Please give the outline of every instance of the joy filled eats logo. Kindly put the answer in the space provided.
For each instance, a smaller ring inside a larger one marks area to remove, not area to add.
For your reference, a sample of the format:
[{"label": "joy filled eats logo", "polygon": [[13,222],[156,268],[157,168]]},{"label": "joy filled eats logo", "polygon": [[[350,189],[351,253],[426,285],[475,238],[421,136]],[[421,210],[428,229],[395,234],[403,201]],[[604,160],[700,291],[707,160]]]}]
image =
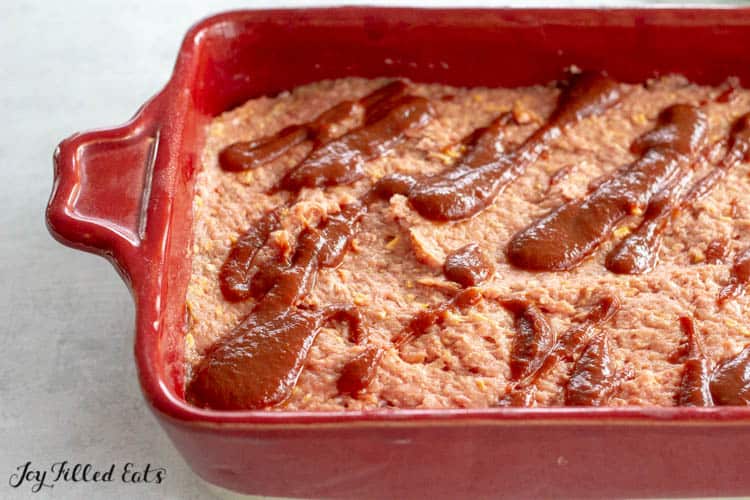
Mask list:
[{"label": "joy filled eats logo", "polygon": [[109,483],[117,481],[128,484],[160,484],[165,480],[167,471],[165,467],[156,467],[150,464],[140,465],[130,462],[122,464],[112,464],[108,467],[98,468],[91,464],[73,463],[66,461],[55,462],[47,468],[37,468],[31,461],[27,461],[16,468],[9,478],[9,485],[14,488],[25,486],[30,488],[35,494],[45,488],[51,488],[60,483]]}]

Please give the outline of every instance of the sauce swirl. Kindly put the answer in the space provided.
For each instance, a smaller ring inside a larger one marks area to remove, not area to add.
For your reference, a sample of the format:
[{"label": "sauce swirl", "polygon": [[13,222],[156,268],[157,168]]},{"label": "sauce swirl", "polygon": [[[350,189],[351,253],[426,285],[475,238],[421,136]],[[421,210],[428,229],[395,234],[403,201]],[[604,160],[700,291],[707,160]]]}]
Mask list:
[{"label": "sauce swirl", "polygon": [[554,350],[555,355],[561,358],[569,361],[573,359],[580,349],[589,339],[594,329],[610,321],[614,315],[618,312],[621,306],[620,300],[617,296],[607,294],[600,298],[590,309],[583,320],[579,323],[570,327],[561,337]]},{"label": "sauce swirl", "polygon": [[[258,255],[267,242],[270,232],[278,227],[280,219],[279,210],[270,213],[256,224],[251,226],[233,245],[219,272],[220,288],[225,299],[233,302],[245,300],[251,297],[260,298],[274,285],[287,263],[282,261],[261,266],[255,261]],[[318,267],[337,267],[342,261],[355,233],[357,224],[367,210],[367,203],[357,202],[342,207],[340,213],[328,217],[322,225],[321,239],[323,243],[318,258]]]},{"label": "sauce swirl", "polygon": [[656,128],[640,137],[634,144],[634,150],[642,156],[618,175],[602,183],[589,195],[583,199],[565,203],[518,233],[512,238],[507,248],[507,255],[511,264],[522,269],[541,271],[560,271],[574,268],[603,242],[615,223],[637,210],[641,210],[663,189],[679,176],[684,166],[689,163],[701,148],[705,140],[707,124],[704,114],[694,106],[679,104],[669,107],[660,114]]},{"label": "sauce swirl", "polygon": [[642,221],[637,228],[616,245],[608,254],[605,261],[605,265],[608,270],[618,274],[641,274],[653,270],[657,263],[663,233],[667,227],[677,208],[676,200],[684,190],[690,177],[686,175],[678,179],[659,193],[655,195],[653,200],[649,202]]},{"label": "sauce swirl", "polygon": [[389,176],[381,180],[379,191],[385,198],[395,194],[405,195],[418,213],[427,219],[439,221],[459,220],[473,216],[490,205],[501,190],[518,177],[548,149],[550,143],[561,135],[563,131],[585,118],[602,113],[619,102],[621,98],[620,86],[613,80],[598,73],[582,73],[574,78],[560,96],[557,107],[546,124],[535,131],[526,141],[513,151],[504,154],[502,142],[509,115],[503,114],[488,127],[481,130],[476,141],[461,161],[451,168],[433,176],[421,178],[403,175]]}]

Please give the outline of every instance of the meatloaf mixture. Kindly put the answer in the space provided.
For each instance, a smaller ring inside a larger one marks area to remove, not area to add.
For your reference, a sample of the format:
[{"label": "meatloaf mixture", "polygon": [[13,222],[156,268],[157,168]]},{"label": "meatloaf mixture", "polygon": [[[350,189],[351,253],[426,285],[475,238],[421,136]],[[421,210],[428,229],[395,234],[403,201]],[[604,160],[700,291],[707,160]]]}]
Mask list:
[{"label": "meatloaf mixture", "polygon": [[390,408],[478,408],[504,406],[743,405],[750,401],[750,333],[745,320],[750,300],[744,293],[750,274],[750,93],[731,80],[714,87],[697,85],[675,75],[635,84],[618,82],[602,74],[574,71],[568,80],[524,88],[461,88],[413,83],[406,80],[349,78],[306,85],[278,95],[254,99],[215,118],[208,128],[195,194],[192,274],[187,295],[187,400],[196,405],[218,409],[336,410]]}]

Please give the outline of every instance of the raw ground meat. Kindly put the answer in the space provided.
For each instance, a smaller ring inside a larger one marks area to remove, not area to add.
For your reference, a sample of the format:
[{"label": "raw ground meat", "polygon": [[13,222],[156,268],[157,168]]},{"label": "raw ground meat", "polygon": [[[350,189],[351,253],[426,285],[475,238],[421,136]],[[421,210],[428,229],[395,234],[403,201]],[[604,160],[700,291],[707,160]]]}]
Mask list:
[{"label": "raw ground meat", "polygon": [[[335,384],[344,364],[364,348],[349,341],[344,325],[322,327],[291,397],[280,409],[337,410],[387,407],[412,408],[476,408],[496,406],[509,380],[509,353],[515,333],[512,316],[494,301],[484,300],[469,310],[449,314],[447,321],[398,351],[390,346],[390,339],[402,330],[415,312],[447,300],[457,285],[445,280],[440,270],[448,253],[474,241],[495,263],[495,276],[482,286],[487,297],[523,297],[539,306],[559,334],[582,317],[597,298],[608,292],[621,298],[622,308],[605,327],[618,370],[631,370],[634,378],[624,381],[608,404],[613,405],[673,405],[683,366],[668,359],[684,339],[677,319],[682,315],[693,315],[709,359],[715,362],[739,352],[750,340],[744,317],[750,298],[741,296],[719,307],[715,298],[728,280],[733,255],[750,245],[749,163],[740,164],[705,198],[679,216],[666,231],[656,269],[642,276],[612,274],[603,266],[607,252],[638,220],[623,220],[603,246],[574,271],[533,273],[510,267],[503,252],[512,235],[564,201],[584,195],[593,181],[636,159],[628,149],[634,138],[653,127],[659,111],[674,103],[704,104],[711,143],[725,138],[734,119],[750,110],[750,92],[738,89],[728,104],[710,101],[720,91],[715,87],[696,86],[675,75],[637,85],[624,85],[626,95],[618,107],[574,125],[553,144],[548,153],[501,193],[490,207],[469,220],[440,224],[423,219],[402,195],[373,205],[363,220],[351,250],[337,269],[321,269],[315,291],[304,301],[310,305],[355,304],[360,308],[374,344],[386,348],[378,372],[368,391],[358,397],[339,395]],[[289,125],[307,121],[342,100],[359,98],[388,81],[350,78],[306,85],[277,96],[255,99],[218,117],[209,126],[195,193],[192,274],[186,299],[190,318],[186,338],[188,368],[192,367],[211,344],[231,330],[255,302],[229,303],[221,295],[217,274],[235,238],[265,212],[292,198],[288,192],[266,192],[310,147],[303,144],[270,164],[237,174],[219,169],[217,154],[230,143],[267,136]],[[341,205],[361,196],[376,180],[389,173],[429,173],[443,170],[457,156],[451,147],[477,127],[485,126],[503,111],[512,111],[519,123],[508,128],[507,147],[520,143],[551,114],[559,91],[554,85],[519,88],[453,88],[440,85],[413,85],[411,93],[431,98],[437,115],[426,127],[414,133],[391,154],[366,164],[367,178],[352,185],[323,189],[302,189],[297,200],[282,217],[282,229],[271,237],[282,249],[303,228],[339,211]],[[560,363],[538,382],[536,405],[563,405],[563,391],[571,363]],[[730,249],[725,263],[707,263],[704,256],[711,240],[726,238]],[[696,172],[699,176],[713,167],[705,161]],[[549,179],[561,169],[565,169],[552,187]]]}]

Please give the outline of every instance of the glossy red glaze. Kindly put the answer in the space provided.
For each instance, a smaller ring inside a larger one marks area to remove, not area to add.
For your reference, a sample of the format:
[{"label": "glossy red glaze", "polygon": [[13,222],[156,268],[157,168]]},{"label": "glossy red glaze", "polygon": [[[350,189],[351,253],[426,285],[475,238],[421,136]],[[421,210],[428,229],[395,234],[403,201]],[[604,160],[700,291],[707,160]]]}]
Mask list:
[{"label": "glossy red glaze", "polygon": [[204,126],[213,116],[245,100],[325,78],[352,76],[404,76],[419,81],[464,85],[514,85],[544,82],[560,77],[567,65],[606,70],[617,79],[638,82],[656,73],[681,72],[695,81],[714,84],[733,74],[750,86],[750,10],[434,10],[363,8],[228,12],[200,22],[187,33],[169,84],[123,127],[71,136],[55,152],[55,185],[46,215],[51,233],[65,244],[109,257],[134,294],[137,313],[135,352],[144,397],[186,460],[201,477],[215,484],[246,493],[281,496],[386,497],[487,497],[728,496],[750,494],[743,467],[750,457],[750,408],[563,408],[320,413],[251,411],[231,413],[196,409],[183,402],[182,340],[184,331],[184,300],[189,272],[192,190]]}]

